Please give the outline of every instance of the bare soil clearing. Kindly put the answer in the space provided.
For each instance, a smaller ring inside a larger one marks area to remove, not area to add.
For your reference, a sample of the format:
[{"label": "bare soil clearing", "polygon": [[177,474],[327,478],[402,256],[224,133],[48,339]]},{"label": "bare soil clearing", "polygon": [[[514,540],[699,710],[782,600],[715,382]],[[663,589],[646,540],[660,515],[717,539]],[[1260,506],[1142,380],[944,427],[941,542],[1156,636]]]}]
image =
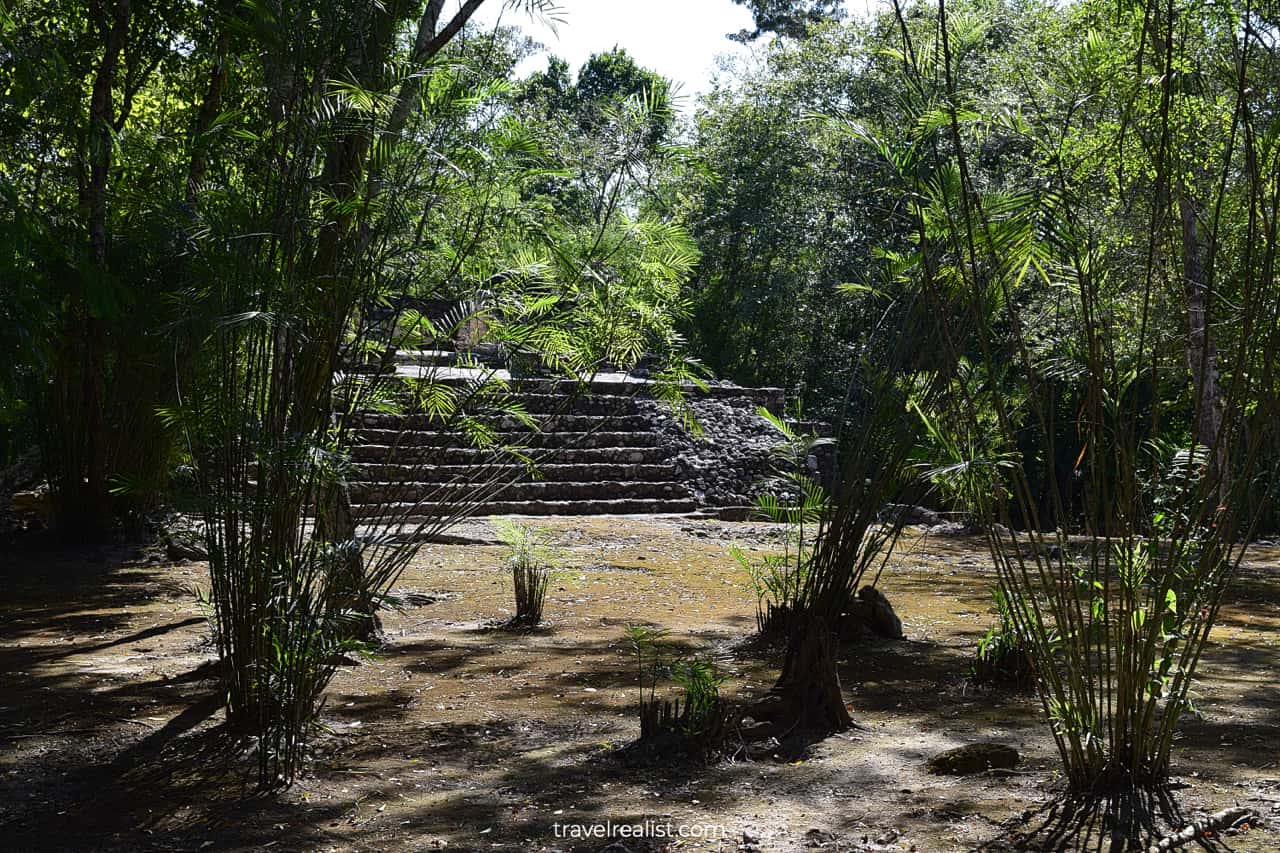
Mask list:
[{"label": "bare soil clearing", "polygon": [[[0,658],[0,845],[9,850],[234,851],[600,850],[607,840],[573,838],[571,825],[666,823],[709,837],[625,842],[630,850],[970,850],[1028,824],[1056,790],[1056,755],[1035,697],[969,685],[965,676],[974,646],[990,623],[991,564],[979,540],[911,532],[880,584],[904,621],[907,641],[861,641],[844,647],[841,676],[859,728],[821,742],[802,762],[752,761],[650,766],[618,759],[618,748],[638,734],[636,676],[621,629],[640,621],[668,628],[675,646],[711,655],[731,678],[721,691],[733,700],[757,697],[773,683],[782,655],[754,641],[754,600],[744,575],[726,553],[730,543],[766,551],[778,536],[769,526],[660,517],[545,518],[567,559],[548,596],[546,626],[520,635],[491,627],[512,613],[511,593],[497,544],[427,545],[400,581],[400,609],[383,617],[389,643],[374,659],[343,669],[333,683],[311,773],[285,795],[255,798],[245,786],[248,775],[223,735],[208,630],[192,590],[207,582],[204,564],[170,565],[150,550],[119,548],[88,552],[22,550],[0,558]],[[1280,548],[1256,546],[1230,595],[1197,691],[1202,718],[1186,720],[1175,762],[1184,808],[1214,811],[1238,803],[1261,813],[1265,825],[1223,840],[1233,850],[1270,851],[1280,843],[1280,705],[1274,672],[1280,663]],[[957,777],[929,775],[925,761],[947,748],[995,740],[1021,752],[1018,769]],[[492,544],[488,524],[477,521],[454,533]]]}]

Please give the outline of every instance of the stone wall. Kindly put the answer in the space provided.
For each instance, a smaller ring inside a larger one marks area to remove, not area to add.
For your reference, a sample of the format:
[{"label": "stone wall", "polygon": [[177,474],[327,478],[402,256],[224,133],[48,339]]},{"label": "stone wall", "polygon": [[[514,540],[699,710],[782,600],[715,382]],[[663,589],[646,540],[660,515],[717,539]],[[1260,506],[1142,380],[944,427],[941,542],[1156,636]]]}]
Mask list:
[{"label": "stone wall", "polygon": [[[648,399],[640,400],[641,409],[652,419],[654,428],[676,467],[681,481],[690,489],[696,502],[703,507],[751,506],[762,493],[784,494],[788,487],[778,476],[778,460],[772,452],[781,440],[779,432],[757,413],[762,404],[774,412],[780,408],[782,394],[776,389],[755,389],[718,386],[713,396],[690,395],[689,403],[701,427],[701,436],[687,430],[666,403]],[[811,468],[819,474],[819,459],[811,459]]]}]

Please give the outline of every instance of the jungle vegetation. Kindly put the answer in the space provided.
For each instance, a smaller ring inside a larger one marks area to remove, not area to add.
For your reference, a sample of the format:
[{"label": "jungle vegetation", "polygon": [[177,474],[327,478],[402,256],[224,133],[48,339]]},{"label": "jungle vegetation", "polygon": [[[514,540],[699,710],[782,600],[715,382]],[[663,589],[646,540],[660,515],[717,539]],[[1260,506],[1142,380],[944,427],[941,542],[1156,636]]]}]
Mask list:
[{"label": "jungle vegetation", "polygon": [[[342,492],[354,416],[367,411],[418,412],[482,432],[474,403],[520,418],[503,382],[490,376],[463,395],[370,370],[403,348],[451,334],[483,305],[486,335],[563,377],[647,363],[672,406],[705,375],[782,388],[837,431],[840,475],[818,506],[788,593],[787,659],[776,687],[750,711],[761,735],[806,742],[851,724],[835,671],[834,623],[848,599],[886,563],[903,521],[881,510],[909,499],[965,512],[989,539],[1004,619],[1028,651],[1072,795],[1100,795],[1139,824],[1129,799],[1161,788],[1197,664],[1245,541],[1278,523],[1280,327],[1280,5],[1249,0],[1205,4],[1143,0],[896,0],[865,18],[841,13],[838,3],[747,0],[757,28],[733,35],[752,51],[695,100],[615,47],[574,70],[557,58],[532,75],[515,72],[532,48],[514,25],[483,30],[471,18],[485,0],[271,0],[2,0],[0,13],[0,461],[35,455],[49,483],[55,531],[76,541],[144,531],[154,514],[181,503],[210,530],[211,602],[231,721],[258,734],[261,784],[289,783],[305,757],[306,733],[337,659],[371,640],[367,618],[413,550],[398,540],[360,540]],[[419,308],[435,301],[463,306],[448,328]],[[550,0],[522,0],[507,19],[556,13]],[[465,509],[477,513],[504,485],[493,479]]]}]

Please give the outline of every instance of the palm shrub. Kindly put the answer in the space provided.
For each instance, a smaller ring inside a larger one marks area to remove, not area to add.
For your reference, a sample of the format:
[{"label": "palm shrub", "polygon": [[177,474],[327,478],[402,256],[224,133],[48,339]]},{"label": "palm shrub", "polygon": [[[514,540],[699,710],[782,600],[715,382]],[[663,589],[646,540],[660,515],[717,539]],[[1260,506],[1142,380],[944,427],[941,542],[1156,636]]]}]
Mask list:
[{"label": "palm shrub", "polygon": [[848,727],[853,721],[842,694],[836,662],[836,640],[840,619],[865,578],[878,578],[891,557],[905,522],[905,514],[897,511],[882,521],[884,506],[897,503],[914,478],[912,453],[920,439],[919,422],[907,407],[913,394],[929,399],[936,384],[928,355],[914,342],[932,333],[934,319],[920,298],[920,291],[905,281],[902,287],[854,292],[850,298],[867,321],[850,347],[855,354],[837,433],[837,477],[827,506],[819,518],[812,551],[795,596],[795,613],[790,622],[782,671],[772,690],[747,712],[757,723],[748,732],[752,738],[785,737],[788,748],[799,749],[811,741]]},{"label": "palm shrub", "polygon": [[291,781],[300,767],[322,693],[342,654],[357,647],[346,624],[358,616],[347,595],[342,575],[352,544],[324,542],[310,536],[304,512],[334,480],[337,454],[324,433],[304,437],[293,435],[272,419],[283,417],[278,388],[272,388],[270,364],[287,353],[271,351],[280,336],[276,322],[221,323],[210,346],[221,356],[222,382],[204,381],[185,398],[187,408],[175,415],[192,448],[209,555],[214,638],[223,666],[230,726],[257,738],[260,783],[265,786]]},{"label": "palm shrub", "polygon": [[773,452],[783,481],[795,497],[789,500],[767,492],[757,498],[757,512],[760,518],[783,527],[783,552],[752,559],[738,546],[730,547],[730,554],[747,572],[756,597],[757,630],[762,634],[785,635],[791,618],[797,611],[798,599],[815,546],[815,535],[829,499],[826,490],[807,470],[807,461],[819,439],[812,435],[798,434],[792,426],[762,406],[757,413],[778,432],[781,438]]},{"label": "palm shrub", "polygon": [[546,594],[556,559],[556,553],[547,543],[547,532],[543,529],[505,521],[494,523],[499,538],[507,548],[506,562],[511,571],[516,605],[516,612],[510,623],[514,626],[533,627],[541,622]]},{"label": "palm shrub", "polygon": [[[978,440],[976,457],[1013,461],[999,472],[1004,488],[978,491],[976,504],[1016,635],[1028,642],[1043,705],[1065,770],[1069,795],[1086,800],[1084,830],[1099,807],[1106,819],[1092,828],[1118,842],[1158,832],[1157,818],[1172,816],[1164,797],[1178,721],[1190,708],[1195,676],[1226,591],[1270,492],[1253,487],[1265,435],[1275,426],[1280,297],[1272,262],[1275,234],[1262,225],[1280,214],[1280,198],[1250,164],[1277,162],[1277,146],[1253,125],[1259,67],[1248,59],[1259,35],[1231,36],[1234,65],[1218,65],[1206,52],[1224,32],[1213,19],[1234,10],[1185,11],[1155,3],[1130,4],[1096,18],[1089,3],[1063,25],[1069,49],[1044,74],[1059,106],[1026,121],[1007,112],[989,117],[959,105],[965,93],[952,40],[966,37],[942,0],[930,21],[911,20],[895,5],[902,40],[898,55],[916,120],[907,137],[854,130],[894,166],[915,219],[917,247],[911,268],[939,308],[951,371],[952,414]],[[1048,505],[1037,501],[1021,439],[1029,430],[1043,437],[1045,458],[1060,458],[1062,437],[1052,424],[1064,383],[1077,399],[1071,455],[1081,511],[1072,514],[1058,470],[1049,466]],[[971,155],[977,123],[1031,151],[1052,181],[1033,192],[1004,186]],[[1025,376],[1025,406],[993,388],[994,428],[981,429],[980,409],[954,367],[973,352],[989,377],[1011,359]],[[1097,85],[1110,93],[1080,113],[1078,94]],[[1142,231],[1146,249],[1136,257],[1125,252],[1125,233]],[[1170,398],[1152,393],[1174,376],[1184,391]],[[1204,87],[1181,85],[1183,70],[1194,70]],[[1080,146],[1100,133],[1104,144]]]},{"label": "palm shrub", "polygon": [[[324,9],[302,2],[277,15],[246,8],[253,38],[269,44],[230,86],[215,74],[202,110],[236,127],[208,127],[192,141],[194,165],[220,164],[209,186],[193,173],[188,200],[194,217],[182,269],[189,282],[180,341],[201,356],[171,418],[181,427],[195,469],[207,537],[217,647],[223,665],[229,725],[255,737],[260,786],[290,784],[299,772],[333,667],[358,641],[351,625],[371,610],[365,553],[345,500],[344,484],[350,464],[343,404],[359,396],[366,383],[345,380],[341,369],[348,350],[368,340],[363,321],[391,284],[377,258],[408,227],[395,205],[365,204],[383,191],[391,163],[406,164],[422,157],[415,146],[393,144],[405,128],[420,77],[388,79],[405,11],[363,8]],[[372,565],[395,568],[407,560],[406,548],[390,543]],[[225,55],[228,33],[245,22],[217,16],[213,28]],[[362,58],[340,72],[330,64],[342,55]],[[270,117],[268,133],[248,119],[259,113]],[[431,55],[414,55],[408,62],[419,70]],[[365,158],[376,140],[384,156]],[[438,20],[424,18],[420,26],[433,32]]]},{"label": "palm shrub", "polygon": [[[703,754],[719,749],[728,733],[730,718],[729,708],[718,693],[724,679],[711,661],[694,656],[664,658],[663,642],[669,634],[666,630],[638,624],[628,624],[625,630],[626,641],[635,657],[639,695],[640,738],[636,745],[657,745],[663,749]],[[660,698],[656,687],[664,670],[682,691],[682,697],[671,699]]]}]

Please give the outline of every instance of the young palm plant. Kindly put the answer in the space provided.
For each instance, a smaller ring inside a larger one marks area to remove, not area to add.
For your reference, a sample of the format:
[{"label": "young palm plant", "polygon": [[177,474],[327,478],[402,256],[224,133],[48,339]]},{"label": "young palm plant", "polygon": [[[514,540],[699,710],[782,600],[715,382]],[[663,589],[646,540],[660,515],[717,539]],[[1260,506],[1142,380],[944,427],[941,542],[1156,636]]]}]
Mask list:
[{"label": "young palm plant", "polygon": [[[982,409],[953,367],[951,416],[979,438],[978,457],[1017,461],[1000,469],[1004,486],[974,495],[1013,628],[1029,645],[1041,697],[1063,764],[1069,797],[1086,806],[1068,814],[1081,849],[1109,837],[1114,848],[1161,832],[1158,819],[1177,820],[1166,790],[1178,721],[1190,709],[1195,674],[1228,587],[1272,487],[1255,487],[1262,438],[1277,410],[1275,376],[1280,298],[1271,258],[1280,199],[1252,164],[1277,162],[1276,144],[1253,130],[1256,67],[1247,59],[1257,34],[1230,36],[1237,61],[1223,79],[1213,80],[1200,51],[1222,33],[1209,19],[1153,3],[1124,6],[1112,30],[1084,32],[1052,82],[1072,93],[1100,85],[1118,88],[1078,113],[1075,95],[1055,96],[1066,111],[1039,110],[1033,123],[1008,113],[989,120],[958,105],[970,97],[958,76],[945,0],[924,29],[897,8],[903,72],[917,121],[907,140],[868,139],[896,167],[917,223],[915,273],[941,309],[944,343],[953,366],[972,351],[989,377],[1008,359],[1025,375],[1025,408],[993,386],[994,428],[982,428]],[[970,155],[979,122],[1034,149],[1052,185],[1032,191],[1001,190]],[[1060,458],[1062,441],[1071,441],[1072,483],[1048,466],[1047,501],[1039,500],[1022,439],[1029,433],[1042,437],[1046,459]],[[1065,380],[1073,391],[1076,416],[1067,437],[1052,427]],[[1168,69],[1198,68],[1221,94],[1215,103]],[[1140,228],[1148,245],[1135,262],[1116,233]],[[1188,383],[1191,394],[1171,400],[1149,392],[1171,377]],[[1185,321],[1171,326],[1158,309],[1181,304]],[[1227,210],[1247,211],[1238,226],[1227,227]],[[1105,145],[1077,147],[1090,134],[1104,134]],[[1228,287],[1232,297],[1213,300],[1211,286]],[[1118,187],[1126,195],[1123,207],[1106,199]],[[1070,490],[1079,492],[1079,512],[1068,511]],[[1185,39],[1186,26],[1201,31],[1203,38]],[[1165,70],[1153,79],[1149,62]]]},{"label": "young palm plant", "polygon": [[494,524],[499,538],[507,548],[507,566],[511,569],[516,608],[516,613],[509,623],[514,627],[535,627],[541,622],[546,594],[556,560],[555,552],[546,542],[546,530],[511,522],[502,521]]},{"label": "young palm plant", "polygon": [[[640,694],[640,737],[632,748],[656,750],[668,758],[671,754],[707,755],[721,750],[730,731],[730,708],[718,692],[725,678],[711,661],[697,656],[673,657],[664,661],[663,642],[668,635],[667,630],[629,623],[625,631],[626,642],[635,656]],[[660,699],[657,690],[660,674],[665,671],[684,694],[674,699]]]},{"label": "young palm plant", "polygon": [[756,412],[780,434],[781,440],[773,451],[778,463],[779,474],[794,497],[789,500],[770,493],[758,496],[757,505],[759,517],[783,528],[783,552],[752,559],[738,546],[730,547],[730,555],[746,570],[756,595],[757,630],[762,634],[786,636],[792,616],[798,612],[798,597],[816,544],[815,534],[830,500],[825,489],[807,470],[807,461],[820,439],[815,436],[799,433],[783,419],[761,406]]},{"label": "young palm plant", "polygon": [[836,637],[840,618],[867,575],[878,578],[893,551],[906,520],[901,511],[882,521],[884,506],[894,504],[914,478],[911,454],[919,439],[919,422],[907,406],[913,392],[930,396],[934,383],[928,357],[915,342],[929,334],[933,320],[912,288],[905,287],[891,300],[881,290],[859,295],[869,320],[856,347],[857,354],[838,436],[838,475],[828,507],[819,520],[812,550],[794,596],[795,616],[790,620],[783,669],[771,692],[747,712],[758,724],[749,730],[751,737],[777,737],[791,750],[852,725],[852,718],[843,697],[837,668]]}]

